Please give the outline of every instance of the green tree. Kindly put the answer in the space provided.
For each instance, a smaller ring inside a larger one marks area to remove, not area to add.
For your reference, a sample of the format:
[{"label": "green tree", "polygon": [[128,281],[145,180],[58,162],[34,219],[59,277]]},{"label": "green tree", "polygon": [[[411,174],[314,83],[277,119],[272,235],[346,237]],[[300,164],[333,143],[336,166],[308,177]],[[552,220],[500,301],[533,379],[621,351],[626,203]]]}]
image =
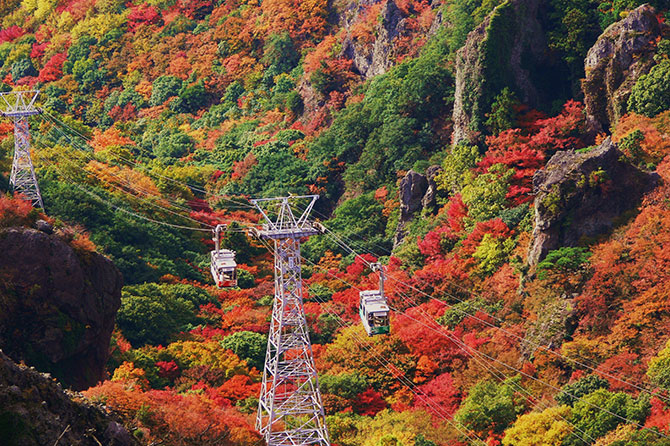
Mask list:
[{"label": "green tree", "polygon": [[[574,404],[571,421],[577,431],[581,431],[590,438],[598,438],[613,430],[620,424],[632,422],[642,424],[649,412],[650,407],[648,397],[640,396],[637,400],[625,393],[613,393],[603,389],[598,389],[582,398]],[[564,446],[576,446],[584,444],[579,438],[573,436],[565,439]]]},{"label": "green tree", "polygon": [[265,44],[263,52],[262,62],[269,66],[275,66],[279,73],[287,72],[293,69],[297,64],[300,58],[300,54],[296,50],[294,43],[287,31],[279,33],[274,33],[270,35]]},{"label": "green tree", "polygon": [[11,67],[11,75],[14,82],[15,82],[24,77],[29,76],[37,76],[37,71],[34,67],[30,58],[22,58],[13,63]]},{"label": "green tree", "polygon": [[237,268],[237,277],[238,287],[242,289],[248,289],[253,288],[256,284],[254,276],[249,272],[243,269]]},{"label": "green tree", "polygon": [[176,158],[181,158],[190,152],[194,145],[194,140],[188,135],[180,130],[176,130],[169,128],[161,132],[159,137],[159,141],[154,150],[156,156],[163,159]]},{"label": "green tree", "polygon": [[551,407],[541,412],[534,412],[520,416],[515,422],[513,426],[506,430],[502,443],[505,446],[560,446],[565,438],[572,432],[572,428],[568,421],[571,412],[569,407],[563,406],[558,407]]},{"label": "green tree", "polygon": [[515,94],[506,86],[495,98],[491,107],[491,112],[486,115],[488,119],[484,122],[490,129],[492,134],[496,135],[505,130],[515,127],[516,123],[516,108],[519,104]]},{"label": "green tree", "polygon": [[288,193],[303,194],[308,192],[307,185],[311,183],[308,163],[296,157],[286,143],[278,141],[273,141],[255,149],[257,162],[243,179],[243,181],[229,183],[225,191],[232,194],[247,194],[253,196],[278,196]]},{"label": "green tree", "polygon": [[502,164],[497,164],[490,167],[487,173],[472,177],[462,189],[462,198],[463,202],[468,208],[468,215],[471,224],[488,220],[497,216],[507,207],[508,202],[506,197],[514,170],[506,167]]},{"label": "green tree", "polygon": [[478,383],[472,388],[454,416],[454,420],[466,427],[481,438],[486,438],[490,432],[500,434],[509,426],[524,409],[521,399],[516,396],[511,381],[500,384],[489,380]]},{"label": "green tree", "polygon": [[479,261],[479,265],[480,271],[484,274],[491,274],[497,270],[499,266],[505,263],[516,244],[514,238],[499,238],[487,233],[483,238],[473,254],[473,258]]},{"label": "green tree", "polygon": [[182,86],[182,88],[179,92],[179,100],[172,103],[171,105],[175,111],[187,113],[193,113],[206,106],[209,101],[209,95],[201,81],[189,86]]},{"label": "green tree", "polygon": [[[360,240],[362,249],[368,252],[378,252],[380,246],[390,251],[391,245],[390,239],[385,235],[386,220],[383,214],[383,205],[374,199],[374,190],[346,201],[337,208],[334,217],[324,223],[334,232],[346,239]],[[349,254],[328,237],[312,237],[303,245],[306,256],[315,261],[322,257],[326,250],[330,250],[336,253]]]},{"label": "green tree", "polygon": [[314,300],[318,302],[324,302],[330,300],[333,294],[333,290],[328,287],[323,285],[319,283],[315,283],[309,286],[309,294],[310,300]]},{"label": "green tree", "polygon": [[555,398],[557,402],[564,405],[571,406],[579,399],[599,389],[608,389],[609,385],[608,381],[594,374],[581,378],[573,383],[565,385],[562,390]]},{"label": "green tree", "polygon": [[554,275],[561,277],[567,274],[577,272],[587,264],[592,254],[587,248],[581,247],[562,247],[558,249],[550,251],[542,262],[537,265],[538,277],[543,280],[549,278],[549,276]]},{"label": "green tree", "polygon": [[629,162],[638,165],[640,165],[644,159],[644,152],[641,145],[645,138],[644,134],[641,130],[637,129],[632,132],[620,140],[618,149],[619,148]]},{"label": "green tree", "polygon": [[222,344],[223,347],[232,351],[239,357],[246,360],[249,366],[253,366],[258,370],[263,370],[267,343],[267,336],[258,333],[247,331],[240,331],[227,336],[223,339]]},{"label": "green tree", "polygon": [[369,385],[366,379],[359,374],[354,372],[355,373],[345,373],[337,375],[329,375],[327,374],[320,377],[319,382],[322,392],[332,394],[348,400],[351,400],[367,389]]},{"label": "green tree", "polygon": [[98,68],[98,63],[92,59],[87,58],[85,59],[80,59],[73,63],[72,74],[74,78],[79,84],[81,92],[89,92],[97,88],[101,87],[104,79],[105,69]]},{"label": "green tree", "polygon": [[659,352],[658,355],[651,359],[648,367],[647,375],[654,384],[663,389],[670,391],[670,339],[666,344],[664,349]]},{"label": "green tree", "polygon": [[670,60],[665,59],[651,69],[649,73],[640,77],[633,87],[628,102],[628,110],[650,117],[657,115],[657,114],[670,108]]},{"label": "green tree", "polygon": [[414,446],[437,446],[437,444],[432,441],[425,439],[424,434],[420,434],[415,437]]},{"label": "green tree", "polygon": [[162,76],[155,79],[152,85],[150,104],[152,106],[162,105],[167,99],[178,95],[182,87],[182,80],[176,77],[168,75]]},{"label": "green tree", "polygon": [[473,316],[479,311],[483,311],[491,315],[501,309],[500,303],[493,304],[489,303],[482,298],[475,298],[463,301],[450,306],[437,320],[438,323],[447,327],[452,330],[469,315]]},{"label": "green tree", "polygon": [[[122,211],[114,209],[78,188],[72,187],[71,181],[89,181],[77,177],[75,173],[69,173],[66,163],[61,160],[58,171],[52,168],[42,168],[38,170],[41,191],[44,201],[49,203],[49,214],[64,221],[84,226],[90,232],[90,238],[101,251],[110,256],[123,275],[125,283],[129,285],[155,281],[165,274],[172,274],[193,280],[203,280],[202,273],[195,269],[196,257],[204,252],[204,247],[199,237],[188,231],[177,230],[138,219]],[[154,207],[127,203],[127,198],[111,194],[99,186],[89,186],[88,190],[114,205],[125,209],[136,206],[138,211],[159,220],[165,219],[170,220],[175,216],[158,214]],[[66,150],[62,157],[77,159],[74,155],[68,155]],[[64,173],[69,177],[60,179]],[[82,172],[78,168],[72,172]]]},{"label": "green tree", "polygon": [[460,142],[448,152],[442,164],[443,170],[436,178],[436,182],[439,189],[452,193],[458,193],[469,178],[470,170],[474,168],[481,159],[479,153],[479,149],[475,146],[471,146],[464,142]]},{"label": "green tree", "polygon": [[325,345],[331,342],[333,337],[340,326],[341,322],[338,317],[328,313],[323,313],[318,316],[315,326],[310,326],[310,338],[313,344],[318,344]]},{"label": "green tree", "polygon": [[121,305],[117,317],[117,324],[126,338],[136,347],[146,344],[157,345],[166,345],[179,332],[189,329],[191,324],[196,324],[198,320],[195,313],[196,307],[193,302],[183,297],[168,285],[149,284],[128,286],[123,289]]},{"label": "green tree", "polygon": [[667,438],[655,428],[651,429],[646,429],[632,432],[627,439],[621,440],[616,440],[608,444],[608,446],[670,446],[670,439]]},{"label": "green tree", "polygon": [[286,94],[286,99],[285,104],[287,109],[291,111],[294,115],[298,115],[302,113],[304,108],[304,103],[302,98],[300,94],[296,91],[292,91]]}]

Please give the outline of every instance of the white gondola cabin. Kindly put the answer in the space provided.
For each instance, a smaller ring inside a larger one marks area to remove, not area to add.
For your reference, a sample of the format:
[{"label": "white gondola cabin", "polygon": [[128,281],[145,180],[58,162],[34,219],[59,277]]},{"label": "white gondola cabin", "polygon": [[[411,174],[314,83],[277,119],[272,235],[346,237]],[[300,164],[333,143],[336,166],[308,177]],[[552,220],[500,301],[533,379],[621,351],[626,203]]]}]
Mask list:
[{"label": "white gondola cabin", "polygon": [[380,285],[379,290],[367,290],[359,292],[359,314],[364,327],[368,336],[388,334],[390,330],[389,317],[389,309],[383,286],[384,280],[384,274],[380,264],[372,264],[373,270],[378,270],[380,274]]},{"label": "white gondola cabin", "polygon": [[211,253],[211,274],[218,288],[231,288],[237,286],[237,265],[235,259],[235,251],[220,248],[220,235],[222,230],[225,229],[225,225],[217,225],[215,230],[213,239],[215,243],[215,249]]}]

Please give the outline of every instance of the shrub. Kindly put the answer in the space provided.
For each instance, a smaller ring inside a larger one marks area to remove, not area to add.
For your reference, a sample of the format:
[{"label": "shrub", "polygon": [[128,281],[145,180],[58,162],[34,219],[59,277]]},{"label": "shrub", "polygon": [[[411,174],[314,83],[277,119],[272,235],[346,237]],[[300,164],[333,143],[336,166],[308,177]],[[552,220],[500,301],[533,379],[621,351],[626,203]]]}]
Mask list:
[{"label": "shrub", "polygon": [[607,389],[609,385],[608,381],[594,374],[582,378],[573,383],[565,385],[560,393],[555,398],[557,402],[564,405],[571,406],[579,399],[599,389]]},{"label": "shrub", "polygon": [[179,286],[169,285],[159,285],[154,283],[125,287],[122,292],[122,302],[117,317],[117,324],[126,338],[136,347],[146,344],[159,345],[166,345],[177,332],[188,330],[191,324],[197,323],[194,300],[198,301],[202,296],[192,296]]},{"label": "shrub", "polygon": [[254,367],[259,370],[263,369],[267,343],[267,336],[258,333],[247,331],[240,331],[225,337],[221,343],[223,347],[232,351],[242,359],[246,360],[248,365]]},{"label": "shrub", "polygon": [[649,73],[640,77],[633,87],[628,102],[628,109],[651,118],[661,112],[670,108],[670,60],[664,60],[651,69]]},{"label": "shrub", "polygon": [[168,99],[172,97],[177,96],[182,87],[182,80],[173,76],[166,76],[159,76],[153,83],[150,101],[150,106],[155,106],[163,104]]}]

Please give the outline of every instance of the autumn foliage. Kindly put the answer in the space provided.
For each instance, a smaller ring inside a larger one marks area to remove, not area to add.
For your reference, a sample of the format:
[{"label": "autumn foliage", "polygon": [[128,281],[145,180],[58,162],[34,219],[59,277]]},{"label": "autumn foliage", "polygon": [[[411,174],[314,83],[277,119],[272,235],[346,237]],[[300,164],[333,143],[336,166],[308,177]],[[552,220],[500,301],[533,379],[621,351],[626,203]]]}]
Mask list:
[{"label": "autumn foliage", "polygon": [[[301,241],[304,308],[333,446],[576,445],[576,432],[586,431],[596,445],[645,445],[643,426],[668,433],[670,376],[666,341],[670,336],[670,111],[651,117],[627,112],[610,130],[622,161],[658,174],[658,182],[637,207],[614,221],[611,233],[554,250],[541,265],[532,268],[526,261],[537,226],[533,178],[559,150],[589,151],[585,106],[561,92],[543,91],[536,110],[514,99],[501,125],[489,126],[479,140],[451,146],[459,50],[473,29],[490,30],[510,2],[397,0],[350,2],[318,0],[0,1],[0,89],[38,87],[45,115],[33,125],[37,174],[58,232],[82,255],[97,249],[115,261],[126,282],[110,349],[108,379],[84,393],[87,398],[111,408],[143,445],[255,445],[262,442],[254,426],[275,292],[275,264],[266,244],[247,232],[265,221],[249,200],[259,197],[320,194],[310,217],[321,220],[329,231]],[[583,74],[582,59],[601,29],[629,13],[640,1],[550,1],[542,11],[550,58],[563,61],[557,75],[577,86]],[[379,261],[385,265],[385,291],[391,311],[389,335],[368,337],[359,320],[359,292],[379,287],[379,276],[370,265]],[[209,230],[218,224],[229,225],[221,246],[237,251],[239,289],[218,289],[211,283],[208,256],[214,244]],[[1,194],[0,231],[11,226],[33,227],[42,215],[23,199]],[[0,186],[5,192],[10,163],[12,123],[0,123]],[[653,60],[658,68],[668,63],[667,39],[658,40]],[[404,182],[410,170],[425,177],[430,194]],[[626,425],[593,407],[625,408]],[[503,66],[494,82],[509,83]],[[411,189],[414,210],[400,189]]]}]

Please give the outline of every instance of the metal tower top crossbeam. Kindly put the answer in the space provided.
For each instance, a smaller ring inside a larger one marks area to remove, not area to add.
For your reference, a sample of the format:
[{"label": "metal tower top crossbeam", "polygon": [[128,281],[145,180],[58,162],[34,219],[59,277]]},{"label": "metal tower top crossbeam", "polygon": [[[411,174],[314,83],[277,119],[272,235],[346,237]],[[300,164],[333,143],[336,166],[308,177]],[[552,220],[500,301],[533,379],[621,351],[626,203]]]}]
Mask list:
[{"label": "metal tower top crossbeam", "polygon": [[9,117],[19,118],[39,114],[40,110],[35,105],[36,98],[40,92],[39,90],[29,90],[25,91],[16,91],[0,93],[0,114]]},{"label": "metal tower top crossbeam", "polygon": [[[257,199],[250,200],[264,217],[266,222],[257,233],[260,238],[269,239],[302,238],[322,232],[318,223],[308,221],[307,218],[319,196],[320,195],[307,195],[303,196],[297,196]],[[290,205],[291,203],[303,199],[311,199],[306,208],[298,218],[294,215]],[[267,205],[276,204],[279,206],[276,217],[269,217]]]}]

